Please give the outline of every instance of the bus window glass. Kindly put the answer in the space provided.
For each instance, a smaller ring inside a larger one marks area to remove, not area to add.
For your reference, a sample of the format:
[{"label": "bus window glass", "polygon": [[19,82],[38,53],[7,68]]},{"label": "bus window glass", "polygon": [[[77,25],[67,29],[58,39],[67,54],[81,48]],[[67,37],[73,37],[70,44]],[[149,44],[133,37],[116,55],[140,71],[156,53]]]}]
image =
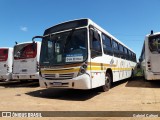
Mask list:
[{"label": "bus window glass", "polygon": [[134,54],[134,62],[137,62],[136,54]]},{"label": "bus window glass", "polygon": [[118,43],[117,42],[113,40],[113,48],[117,50],[118,50]]},{"label": "bus window glass", "polygon": [[128,59],[128,53],[127,48],[124,47],[125,59]]},{"label": "bus window glass", "polygon": [[23,44],[15,46],[14,49],[14,59],[22,59],[35,58],[37,54],[37,43],[26,43],[28,44]]},{"label": "bus window glass", "polygon": [[131,57],[131,52],[132,51],[128,50],[128,59],[131,60],[132,60]]},{"label": "bus window glass", "polygon": [[119,51],[118,42],[117,42],[114,40],[112,40],[113,48],[114,52],[114,56],[119,57]]},{"label": "bus window glass", "polygon": [[113,55],[112,47],[111,40],[110,38],[103,34],[102,35],[103,45],[104,53],[109,55]]},{"label": "bus window glass", "polygon": [[91,57],[93,58],[99,56],[103,55],[102,54],[102,52],[101,45],[100,36],[98,32],[98,31],[90,29],[90,35],[91,49]]},{"label": "bus window glass", "polygon": [[0,49],[0,63],[2,61],[6,61],[8,57],[8,49]]},{"label": "bus window glass", "polygon": [[79,62],[83,62],[87,57],[87,30],[85,29],[79,29],[81,30],[76,30],[72,31],[64,32],[52,35],[51,37],[45,37],[43,40],[42,44],[41,49],[43,49],[41,53],[40,59],[40,63],[43,65],[61,65],[66,64]]},{"label": "bus window glass", "polygon": [[154,36],[149,38],[149,47],[151,52],[156,53],[160,53],[160,36],[158,35],[159,36]]},{"label": "bus window glass", "polygon": [[120,43],[119,45],[120,56],[123,60],[124,58],[124,48]]}]

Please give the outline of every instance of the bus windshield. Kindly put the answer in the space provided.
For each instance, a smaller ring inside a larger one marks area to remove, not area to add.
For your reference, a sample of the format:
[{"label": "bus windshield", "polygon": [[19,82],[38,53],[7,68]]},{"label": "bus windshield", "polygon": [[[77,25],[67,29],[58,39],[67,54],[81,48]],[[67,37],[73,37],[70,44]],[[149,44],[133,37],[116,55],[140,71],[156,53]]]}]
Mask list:
[{"label": "bus windshield", "polygon": [[151,52],[154,53],[160,53],[160,35],[156,36],[153,36],[149,38],[149,47]]},{"label": "bus windshield", "polygon": [[25,43],[27,44],[16,45],[14,48],[14,59],[22,59],[35,58],[37,54],[37,43]]},{"label": "bus windshield", "polygon": [[5,61],[7,61],[8,57],[8,49],[0,49],[0,62]]},{"label": "bus windshield", "polygon": [[77,30],[73,30],[65,32],[58,33],[44,38],[43,37],[41,49],[40,64],[43,65],[47,66],[60,65],[68,64],[73,63],[82,62],[86,60],[87,58],[87,29],[81,29]]}]

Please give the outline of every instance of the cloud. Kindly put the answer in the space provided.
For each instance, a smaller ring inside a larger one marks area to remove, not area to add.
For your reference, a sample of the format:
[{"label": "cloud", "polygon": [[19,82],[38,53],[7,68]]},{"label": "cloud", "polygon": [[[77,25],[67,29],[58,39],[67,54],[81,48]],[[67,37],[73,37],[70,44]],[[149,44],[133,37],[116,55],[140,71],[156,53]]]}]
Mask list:
[{"label": "cloud", "polygon": [[23,26],[19,28],[21,29],[20,30],[24,32],[27,32],[28,30],[28,28]]}]

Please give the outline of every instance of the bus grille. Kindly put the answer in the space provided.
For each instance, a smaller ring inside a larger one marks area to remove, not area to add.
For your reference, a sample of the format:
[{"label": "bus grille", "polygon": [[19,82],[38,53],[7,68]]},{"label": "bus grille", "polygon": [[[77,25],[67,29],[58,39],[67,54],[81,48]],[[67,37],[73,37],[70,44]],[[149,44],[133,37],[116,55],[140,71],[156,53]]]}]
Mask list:
[{"label": "bus grille", "polygon": [[44,79],[53,80],[61,80],[72,79],[74,77],[74,73],[70,73],[66,74],[46,74],[42,75],[46,78]]}]

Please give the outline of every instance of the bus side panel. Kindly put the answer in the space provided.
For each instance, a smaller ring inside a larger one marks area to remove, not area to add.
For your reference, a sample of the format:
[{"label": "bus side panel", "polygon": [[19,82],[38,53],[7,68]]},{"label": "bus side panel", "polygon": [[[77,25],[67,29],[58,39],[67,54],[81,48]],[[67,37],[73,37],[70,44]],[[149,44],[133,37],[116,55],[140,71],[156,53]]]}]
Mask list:
[{"label": "bus side panel", "polygon": [[102,62],[102,57],[97,57],[93,59],[91,59],[91,63],[90,67],[91,71],[91,80],[92,88],[95,88],[101,86],[105,84],[105,70],[103,70],[103,65],[102,67],[103,63],[102,65],[103,60]]},{"label": "bus side panel", "polygon": [[112,66],[113,82],[114,82],[119,80],[120,74],[119,61],[119,59],[115,57],[113,57],[112,60],[111,64],[112,63],[111,67]]},{"label": "bus side panel", "polygon": [[118,63],[119,61],[118,65],[119,63],[119,79],[121,79],[121,80],[125,78],[125,70],[124,72],[125,64],[125,60],[123,59],[119,59]]},{"label": "bus side panel", "polygon": [[8,48],[8,57],[6,61],[4,61],[0,62],[0,69],[1,67],[0,75],[1,73],[0,79],[3,79],[8,80],[12,79],[11,75],[12,77],[11,73],[12,75],[12,69],[13,55],[13,49],[12,48]]}]

